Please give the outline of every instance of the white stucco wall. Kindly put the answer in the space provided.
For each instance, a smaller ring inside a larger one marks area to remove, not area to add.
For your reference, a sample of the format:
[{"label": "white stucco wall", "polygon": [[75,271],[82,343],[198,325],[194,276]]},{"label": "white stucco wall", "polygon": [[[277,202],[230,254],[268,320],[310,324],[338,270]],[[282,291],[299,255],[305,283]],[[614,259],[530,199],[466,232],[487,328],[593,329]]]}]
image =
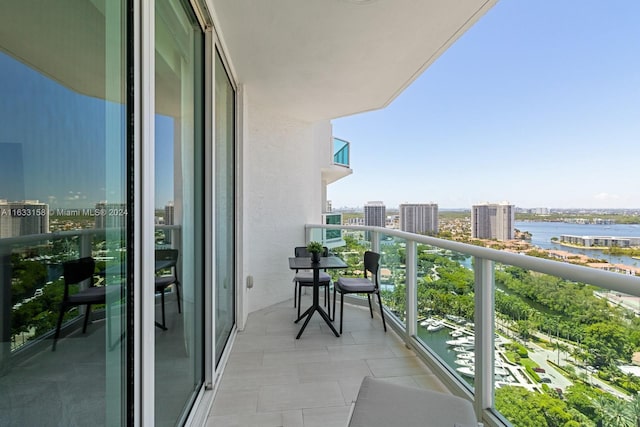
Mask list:
[{"label": "white stucco wall", "polygon": [[[248,313],[293,298],[292,272],[288,267],[288,257],[293,256],[293,247],[305,243],[304,224],[321,221],[322,205],[322,187],[320,165],[327,161],[321,153],[326,151],[326,139],[331,137],[331,127],[329,122],[311,123],[282,115],[267,106],[251,104],[249,90],[244,94],[243,125],[243,274],[244,286],[248,275],[253,276],[253,288],[242,291],[244,312]],[[325,148],[319,150],[318,144],[324,144]]]}]

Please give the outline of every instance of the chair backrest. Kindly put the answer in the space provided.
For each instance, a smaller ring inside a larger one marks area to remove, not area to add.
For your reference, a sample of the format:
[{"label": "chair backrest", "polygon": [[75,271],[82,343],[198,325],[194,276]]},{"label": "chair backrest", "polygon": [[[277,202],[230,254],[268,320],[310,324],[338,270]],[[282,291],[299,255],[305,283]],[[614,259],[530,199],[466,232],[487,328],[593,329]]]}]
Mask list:
[{"label": "chair backrest", "polygon": [[63,263],[63,269],[64,279],[66,284],[77,284],[93,276],[95,272],[95,260],[91,257],[86,257],[75,260],[67,261]]},{"label": "chair backrest", "polygon": [[69,291],[68,289],[69,285],[78,284],[88,279],[92,278],[95,272],[95,260],[91,257],[85,257],[75,260],[67,261],[63,263],[63,271],[65,287],[64,292],[64,299],[68,298]]},{"label": "chair backrest", "polygon": [[[307,246],[298,246],[300,247],[295,247],[294,252],[294,256],[297,257],[311,257],[311,256],[306,247]],[[328,256],[328,249],[327,247],[323,247],[323,252],[321,256],[325,257]]]},{"label": "chair backrest", "polygon": [[158,261],[172,261],[174,265],[175,264],[176,264],[178,259],[179,253],[178,249],[156,249],[155,252],[155,259]]},{"label": "chair backrest", "polygon": [[[174,278],[178,279],[178,269],[177,262],[179,255],[179,249],[155,249],[155,261],[162,261],[163,266],[162,270],[171,269],[171,272]],[[155,272],[158,273],[158,271]]]},{"label": "chair backrest", "polygon": [[377,252],[367,251],[364,254],[364,268],[365,266],[364,277],[367,278],[368,276],[368,272],[372,274],[375,278],[375,282],[376,289],[379,285],[378,278],[379,262],[380,256]]}]

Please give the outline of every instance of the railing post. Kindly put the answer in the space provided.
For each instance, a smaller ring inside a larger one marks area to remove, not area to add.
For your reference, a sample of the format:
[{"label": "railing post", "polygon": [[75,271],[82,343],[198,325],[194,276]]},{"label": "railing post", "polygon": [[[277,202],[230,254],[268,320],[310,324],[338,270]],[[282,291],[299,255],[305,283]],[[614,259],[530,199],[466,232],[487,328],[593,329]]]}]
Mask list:
[{"label": "railing post", "polygon": [[406,241],[406,296],[406,331],[405,340],[408,347],[410,346],[409,340],[417,335],[417,258],[416,253],[417,243],[412,240]]},{"label": "railing post", "polygon": [[474,261],[475,285],[475,350],[476,354],[475,373],[475,400],[474,404],[478,421],[481,421],[483,412],[493,406],[494,349],[495,345],[494,332],[494,268],[493,261],[481,258],[475,256]]},{"label": "railing post", "polygon": [[79,258],[88,257],[92,255],[92,248],[91,246],[93,234],[85,232],[82,232],[79,237],[80,238],[79,245]]},{"label": "railing post", "polygon": [[380,233],[376,230],[370,232],[371,242],[371,250],[374,252],[380,253]]}]

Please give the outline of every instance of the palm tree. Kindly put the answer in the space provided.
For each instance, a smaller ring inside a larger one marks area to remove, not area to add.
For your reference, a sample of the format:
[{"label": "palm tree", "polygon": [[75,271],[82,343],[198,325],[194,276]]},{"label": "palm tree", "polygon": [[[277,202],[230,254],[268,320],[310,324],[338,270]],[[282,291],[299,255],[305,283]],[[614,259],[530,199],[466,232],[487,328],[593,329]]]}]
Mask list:
[{"label": "palm tree", "polygon": [[621,399],[607,397],[604,395],[592,400],[596,413],[600,416],[602,427],[635,427],[636,423],[632,422],[632,416],[629,404]]},{"label": "palm tree", "polygon": [[[635,422],[636,427],[640,427],[640,393],[637,393],[633,398],[628,404],[629,411],[632,418]],[[632,425],[634,424],[633,422]]]}]

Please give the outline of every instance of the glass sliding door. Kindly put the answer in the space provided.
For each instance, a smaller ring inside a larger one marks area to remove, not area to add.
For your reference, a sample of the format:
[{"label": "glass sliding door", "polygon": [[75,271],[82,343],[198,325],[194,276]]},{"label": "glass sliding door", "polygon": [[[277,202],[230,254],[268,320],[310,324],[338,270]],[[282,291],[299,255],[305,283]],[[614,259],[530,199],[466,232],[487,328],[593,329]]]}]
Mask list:
[{"label": "glass sliding door", "polygon": [[[155,284],[156,294],[155,353],[155,426],[172,426],[181,424],[203,382],[203,213],[203,100],[203,35],[187,2],[170,0],[155,2],[155,97],[156,101],[155,132],[155,172],[156,230],[155,239],[157,267]],[[176,265],[166,264],[172,253],[177,255]]]},{"label": "glass sliding door", "polygon": [[[102,0],[87,2],[61,0],[53,2],[5,1],[0,8],[0,214],[0,425],[40,426],[59,425],[124,426],[131,415],[127,413],[128,334],[126,318],[129,307],[127,275],[127,253],[131,237],[128,214],[133,208],[126,190],[132,175],[128,174],[127,108],[125,96],[130,90],[127,83],[127,56],[126,1]],[[79,284],[72,279],[85,269]]]},{"label": "glass sliding door", "polygon": [[215,362],[217,366],[232,328],[235,322],[235,279],[235,136],[235,92],[219,55],[216,51],[215,64],[215,235],[215,256],[216,262],[215,285]]}]

